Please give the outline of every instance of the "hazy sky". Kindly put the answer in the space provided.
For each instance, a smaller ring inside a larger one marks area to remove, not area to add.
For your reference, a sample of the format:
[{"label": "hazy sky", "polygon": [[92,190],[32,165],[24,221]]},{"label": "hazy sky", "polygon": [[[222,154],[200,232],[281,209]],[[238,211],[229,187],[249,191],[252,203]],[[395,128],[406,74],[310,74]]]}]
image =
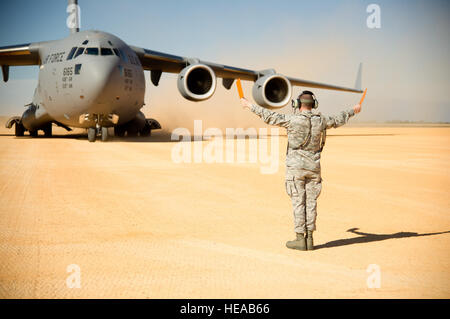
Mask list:
[{"label": "hazy sky", "polygon": [[[107,0],[81,1],[81,30],[95,29],[113,33],[129,44],[180,55],[197,57],[201,59],[254,69],[274,68],[286,75],[346,86],[353,86],[359,62],[363,62],[363,87],[369,87],[364,112],[359,115],[359,120],[403,120],[450,121],[450,1],[303,1],[229,0],[225,1],[203,0],[125,1]],[[66,0],[25,1],[25,0],[2,2],[0,13],[0,46],[58,39],[68,36],[69,31],[66,27]],[[153,88],[146,73],[147,89],[145,112],[161,116],[165,112],[183,112],[199,119],[207,109],[217,112],[237,104],[235,88],[230,92],[219,86],[215,97],[208,101],[197,104],[184,100],[177,92],[175,75],[163,75],[160,88]],[[11,67],[9,83],[0,83],[0,115],[21,114],[24,110],[23,105],[30,102],[37,83],[38,67]],[[361,95],[323,90],[315,90],[323,113],[336,112],[357,102]],[[373,2],[381,7],[381,29],[371,29],[366,26],[367,6]],[[251,84],[246,84],[245,89],[250,97]],[[302,88],[294,88],[295,95]],[[166,101],[171,107],[163,108]]]}]

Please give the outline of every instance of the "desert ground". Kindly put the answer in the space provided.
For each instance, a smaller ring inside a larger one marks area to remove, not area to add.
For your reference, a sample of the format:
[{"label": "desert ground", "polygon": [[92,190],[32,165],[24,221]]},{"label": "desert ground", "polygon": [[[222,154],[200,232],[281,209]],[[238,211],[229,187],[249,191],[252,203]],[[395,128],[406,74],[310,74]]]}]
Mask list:
[{"label": "desert ground", "polygon": [[[150,138],[116,139],[109,142],[89,143],[83,130],[68,133],[56,128],[54,138],[13,137],[12,131],[0,128],[0,298],[450,298],[450,127],[391,127],[346,127],[330,131],[322,158],[323,189],[319,201],[315,251],[303,252],[286,249],[285,242],[294,238],[292,213],[289,199],[284,190],[284,164],[286,136],[271,136],[266,141],[279,137],[277,171],[273,174],[261,174],[262,162],[177,163],[172,160],[172,150],[179,144],[166,132],[157,132]],[[75,273],[80,288],[70,286]],[[379,278],[379,285],[373,285],[373,278]]]}]

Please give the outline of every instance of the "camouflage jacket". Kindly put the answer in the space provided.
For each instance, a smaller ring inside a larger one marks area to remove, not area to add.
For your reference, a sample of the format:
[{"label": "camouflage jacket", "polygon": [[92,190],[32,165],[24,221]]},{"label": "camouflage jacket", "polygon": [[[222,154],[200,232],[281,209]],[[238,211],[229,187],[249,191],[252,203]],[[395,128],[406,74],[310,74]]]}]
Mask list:
[{"label": "camouflage jacket", "polygon": [[342,112],[335,116],[326,116],[315,110],[298,112],[297,114],[281,114],[256,105],[252,105],[251,111],[260,117],[266,124],[281,126],[287,128],[288,146],[286,160],[286,178],[298,175],[295,173],[305,169],[315,172],[320,172],[320,156],[326,135],[326,130],[330,128],[337,128],[347,123],[350,117],[354,116],[354,110],[350,109]]}]

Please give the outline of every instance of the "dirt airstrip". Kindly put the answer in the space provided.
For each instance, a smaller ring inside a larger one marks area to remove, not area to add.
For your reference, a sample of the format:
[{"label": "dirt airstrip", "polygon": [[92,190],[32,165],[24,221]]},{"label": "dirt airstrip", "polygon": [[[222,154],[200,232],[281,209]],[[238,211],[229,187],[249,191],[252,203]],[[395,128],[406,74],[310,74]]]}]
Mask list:
[{"label": "dirt airstrip", "polygon": [[304,252],[288,250],[284,243],[294,237],[290,203],[284,188],[284,164],[286,137],[280,136],[277,148],[278,168],[274,174],[261,174],[262,162],[174,163],[171,150],[179,144],[163,131],[145,139],[122,139],[109,142],[88,143],[83,131],[67,134],[56,128],[54,138],[15,138],[10,130],[0,129],[0,298],[349,298],[450,298],[450,127],[346,127],[330,132],[322,159],[323,190],[319,200],[318,230],[315,234],[316,251]]}]

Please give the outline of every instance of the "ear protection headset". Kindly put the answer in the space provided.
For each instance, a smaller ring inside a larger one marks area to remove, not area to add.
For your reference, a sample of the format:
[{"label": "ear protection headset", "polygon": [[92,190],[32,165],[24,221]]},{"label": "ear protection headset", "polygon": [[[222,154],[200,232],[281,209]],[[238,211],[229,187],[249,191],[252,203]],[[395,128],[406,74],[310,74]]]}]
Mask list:
[{"label": "ear protection headset", "polygon": [[[313,104],[312,108],[316,109],[319,105],[319,103],[315,96],[313,92],[309,91],[303,91],[298,97],[296,100],[292,100],[292,107],[295,108],[300,108],[302,102],[303,103],[311,103]],[[302,96],[307,94],[312,96],[312,99],[302,99]]]}]

